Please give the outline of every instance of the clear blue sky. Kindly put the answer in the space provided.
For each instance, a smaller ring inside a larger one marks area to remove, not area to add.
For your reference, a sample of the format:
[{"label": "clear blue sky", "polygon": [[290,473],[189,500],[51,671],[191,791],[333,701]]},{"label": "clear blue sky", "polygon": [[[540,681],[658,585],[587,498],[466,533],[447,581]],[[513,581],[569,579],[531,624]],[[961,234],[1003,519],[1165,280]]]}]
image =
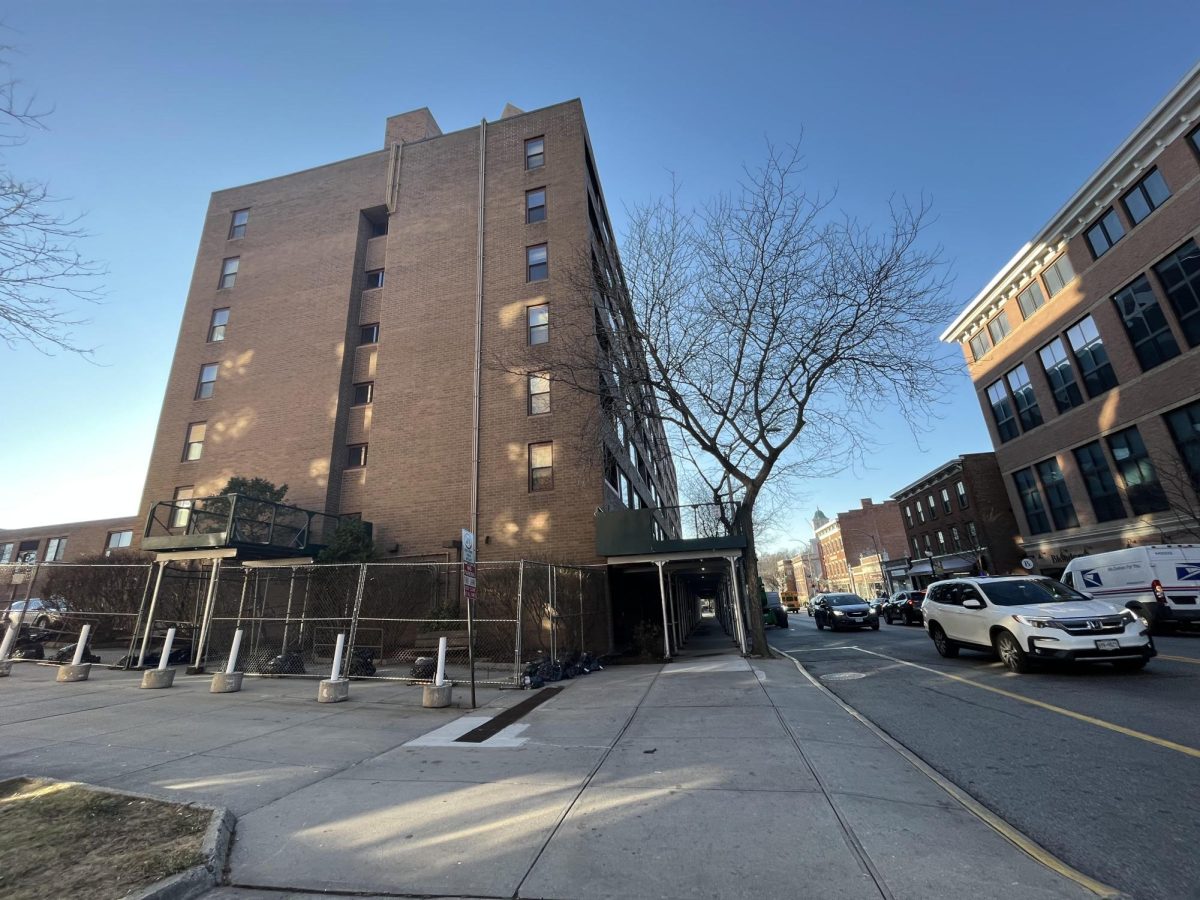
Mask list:
[{"label": "clear blue sky", "polygon": [[[1192,2],[826,3],[189,3],[43,2],[17,5],[4,14],[14,74],[55,108],[49,130],[6,155],[20,176],[48,180],[93,233],[82,249],[106,264],[108,299],[79,337],[98,346],[98,366],[66,354],[47,359],[28,348],[0,349],[0,473],[0,528],[135,514],[209,193],[381,148],[385,117],[427,105],[447,132],[498,116],[506,101],[526,109],[582,97],[604,187],[620,233],[623,206],[665,191],[674,170],[691,198],[731,185],[742,163],[760,159],[766,138],[782,143],[804,136],[809,185],[823,192],[837,188],[839,206],[865,219],[880,219],[892,194],[932,197],[939,218],[930,238],[943,244],[964,304],[1046,220],[1195,62],[1200,48],[1200,5]],[[881,499],[957,453],[991,449],[965,371],[950,387],[943,418],[927,424],[919,447],[901,422],[879,418],[879,447],[865,470],[801,486],[792,521],[773,542],[795,546],[811,535],[806,523],[817,504],[828,514],[854,506],[861,497]]]}]

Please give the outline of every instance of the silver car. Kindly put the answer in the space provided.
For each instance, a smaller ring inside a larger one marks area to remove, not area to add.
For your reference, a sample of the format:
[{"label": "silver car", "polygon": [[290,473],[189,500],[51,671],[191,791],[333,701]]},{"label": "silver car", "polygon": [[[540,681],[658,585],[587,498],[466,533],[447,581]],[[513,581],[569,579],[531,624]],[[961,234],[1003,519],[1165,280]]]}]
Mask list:
[{"label": "silver car", "polygon": [[[67,603],[60,598],[31,598],[27,601],[21,600],[11,602],[3,615],[3,623],[16,625],[20,618],[23,625],[38,628],[44,628],[61,624],[68,614]],[[21,619],[21,610],[24,609],[24,618]]]}]

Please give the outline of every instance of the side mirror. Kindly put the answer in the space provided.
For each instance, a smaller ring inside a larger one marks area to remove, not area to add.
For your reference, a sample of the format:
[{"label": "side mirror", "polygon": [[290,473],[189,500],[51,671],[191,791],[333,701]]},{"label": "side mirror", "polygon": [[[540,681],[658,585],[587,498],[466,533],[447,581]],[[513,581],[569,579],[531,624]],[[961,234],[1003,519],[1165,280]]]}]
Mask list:
[{"label": "side mirror", "polygon": [[978,599],[974,598],[969,598],[963,601],[962,606],[964,609],[977,610],[984,608],[984,603]]}]

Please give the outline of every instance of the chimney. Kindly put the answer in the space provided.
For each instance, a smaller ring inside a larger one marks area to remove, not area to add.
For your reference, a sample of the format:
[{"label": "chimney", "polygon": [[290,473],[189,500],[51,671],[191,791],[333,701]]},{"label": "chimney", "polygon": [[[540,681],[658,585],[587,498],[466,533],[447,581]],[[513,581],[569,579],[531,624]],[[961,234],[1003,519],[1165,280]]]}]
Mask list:
[{"label": "chimney", "polygon": [[428,107],[422,108],[387,118],[385,137],[385,148],[393,145],[418,141],[442,135],[441,131]]}]

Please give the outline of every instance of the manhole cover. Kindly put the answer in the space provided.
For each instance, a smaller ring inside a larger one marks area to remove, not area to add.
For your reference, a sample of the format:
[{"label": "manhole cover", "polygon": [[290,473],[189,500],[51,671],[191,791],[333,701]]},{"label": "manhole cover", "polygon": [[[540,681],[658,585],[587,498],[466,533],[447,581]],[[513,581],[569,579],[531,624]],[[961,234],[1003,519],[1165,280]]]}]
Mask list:
[{"label": "manhole cover", "polygon": [[839,681],[860,679],[866,677],[866,673],[850,672],[840,672],[826,675],[820,676],[820,680],[825,681]]}]

